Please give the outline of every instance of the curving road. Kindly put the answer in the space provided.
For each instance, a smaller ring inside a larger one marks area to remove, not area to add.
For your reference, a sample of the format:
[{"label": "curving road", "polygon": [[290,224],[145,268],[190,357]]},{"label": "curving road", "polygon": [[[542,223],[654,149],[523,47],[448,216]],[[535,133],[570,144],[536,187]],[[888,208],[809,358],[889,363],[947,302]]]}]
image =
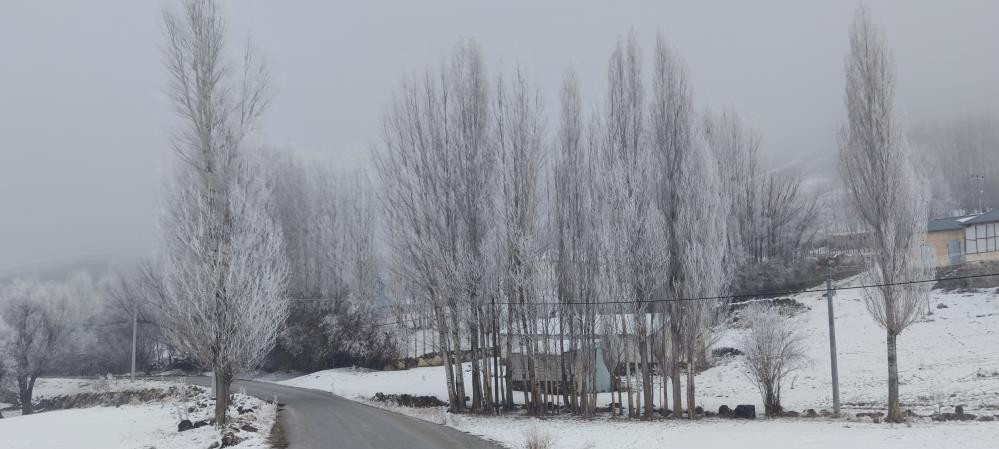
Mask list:
[{"label": "curving road", "polygon": [[[235,381],[232,392],[244,388],[246,393],[264,399],[277,398],[284,406],[281,419],[291,449],[449,449],[499,449],[500,446],[451,428],[412,418],[345,399],[322,391],[292,387],[271,383],[251,381]],[[186,382],[209,387],[209,379],[204,377],[188,377]]]}]

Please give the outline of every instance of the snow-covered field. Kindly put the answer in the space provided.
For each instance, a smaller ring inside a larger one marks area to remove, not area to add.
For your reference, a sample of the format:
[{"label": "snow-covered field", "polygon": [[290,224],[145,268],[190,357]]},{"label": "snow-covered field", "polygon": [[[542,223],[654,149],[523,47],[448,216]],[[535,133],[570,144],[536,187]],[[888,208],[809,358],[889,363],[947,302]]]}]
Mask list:
[{"label": "snow-covered field", "polygon": [[[557,439],[556,448],[607,447],[654,447],[658,444],[694,443],[711,447],[731,444],[749,448],[797,446],[814,448],[871,447],[994,447],[999,438],[999,422],[934,422],[925,418],[915,419],[910,426],[874,424],[867,419],[783,419],[776,421],[738,422],[711,418],[692,423],[679,421],[645,422],[614,420],[604,417],[588,420],[569,418],[536,419],[520,417],[442,417],[439,410],[392,408],[398,411],[448,425],[501,442],[511,448],[521,445],[529,428],[540,427]],[[967,413],[999,416],[999,292],[993,289],[968,293],[934,291],[931,296],[931,314],[898,337],[902,406],[924,416],[939,410],[952,411],[955,405],[964,405]],[[857,290],[843,290],[835,298],[837,340],[841,398],[848,416],[863,411],[883,411],[885,407],[887,367],[885,334],[869,316]],[[440,366],[399,371],[381,372],[344,368],[309,374],[279,383],[328,391],[353,399],[367,400],[377,392],[431,395],[447,400],[443,370]],[[786,384],[782,397],[785,410],[832,409],[826,301],[819,292],[794,295],[795,299],[811,308],[800,316],[810,331],[808,347],[812,363]],[[697,376],[698,403],[708,410],[716,410],[721,405],[755,404],[762,411],[762,403],[754,386],[746,379],[740,357],[718,359],[716,366]],[[740,329],[727,330],[716,346],[737,346]],[[611,402],[609,394],[601,394],[600,406]],[[466,363],[465,374],[468,379],[471,371]],[[841,285],[849,285],[856,281],[846,280]]]},{"label": "snow-covered field", "polygon": [[[5,418],[0,420],[0,447],[7,449],[54,449],[71,448],[130,449],[145,448],[172,449],[205,448],[220,439],[220,432],[210,425],[178,433],[178,423],[183,419],[194,421],[209,418],[213,411],[213,402],[207,392],[194,395],[177,394],[157,402],[124,405],[119,407],[94,407],[52,411],[13,417],[5,413]],[[126,380],[111,381],[109,389],[104,389],[106,384],[89,380],[67,379],[41,379],[37,387],[41,398],[89,392],[138,390],[152,388],[167,389],[171,386],[184,386],[180,383],[160,381],[137,381],[133,383]],[[247,408],[256,407],[252,417],[244,415],[246,422],[257,428],[258,432],[238,431],[237,436],[246,440],[239,444],[239,448],[258,449],[269,447],[265,439],[274,421],[275,406],[245,395],[237,394],[235,403]]]}]

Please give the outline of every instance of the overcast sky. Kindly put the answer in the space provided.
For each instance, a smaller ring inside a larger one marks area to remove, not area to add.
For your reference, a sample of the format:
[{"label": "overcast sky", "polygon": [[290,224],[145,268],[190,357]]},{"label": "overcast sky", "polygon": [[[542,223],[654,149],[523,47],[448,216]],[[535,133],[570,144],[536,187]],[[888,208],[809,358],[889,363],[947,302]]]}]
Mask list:
[{"label": "overcast sky", "polygon": [[[588,106],[601,100],[607,58],[617,38],[634,27],[648,55],[658,28],[688,63],[699,108],[735,109],[763,134],[766,154],[775,161],[828,161],[835,150],[834,132],[843,119],[843,67],[849,21],[857,4],[849,1],[469,1],[311,1],[225,0],[235,45],[250,37],[269,61],[278,95],[263,123],[265,140],[352,167],[368,163],[369,148],[377,142],[381,110],[405,73],[438,64],[460,36],[479,39],[491,71],[520,63],[554,103],[564,67],[576,67]],[[159,193],[168,159],[167,136],[173,121],[163,95],[165,80],[160,58],[162,2],[150,0],[4,0],[0,12],[0,270],[96,254],[142,254],[156,247]],[[885,26],[897,63],[900,107],[911,123],[979,111],[999,104],[999,1],[871,1],[873,16]]]}]

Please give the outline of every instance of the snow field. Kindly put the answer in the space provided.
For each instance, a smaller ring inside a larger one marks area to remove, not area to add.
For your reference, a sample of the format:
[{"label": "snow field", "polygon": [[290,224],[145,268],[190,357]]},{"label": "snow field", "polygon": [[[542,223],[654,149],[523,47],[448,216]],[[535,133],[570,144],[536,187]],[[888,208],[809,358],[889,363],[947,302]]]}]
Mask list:
[{"label": "snow field", "polygon": [[[160,402],[126,405],[119,407],[96,407],[42,412],[31,415],[0,419],[0,447],[7,449],[52,449],[75,448],[114,449],[203,449],[221,438],[220,432],[210,425],[178,433],[177,426],[182,419],[198,420],[210,418],[215,405],[206,391],[196,395],[190,396],[179,394]],[[248,449],[267,449],[266,437],[276,417],[276,406],[238,392],[233,406],[256,407],[253,418],[245,417],[259,432],[238,431],[237,436],[245,439],[238,447]],[[40,386],[44,395],[54,396],[92,391],[91,381],[72,379],[44,379]],[[133,383],[135,389],[154,388],[166,389],[181,382],[144,381]],[[115,391],[128,390],[126,381],[114,381],[120,383]],[[230,410],[230,416],[235,419],[235,410]]]}]

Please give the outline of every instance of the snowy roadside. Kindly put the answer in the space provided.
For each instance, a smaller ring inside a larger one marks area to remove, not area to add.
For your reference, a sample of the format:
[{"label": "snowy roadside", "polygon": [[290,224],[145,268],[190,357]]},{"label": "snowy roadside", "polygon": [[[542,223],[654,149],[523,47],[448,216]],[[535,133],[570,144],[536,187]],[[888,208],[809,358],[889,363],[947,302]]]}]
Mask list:
[{"label": "snowy roadside", "polygon": [[[993,447],[999,428],[998,422],[934,422],[927,418],[915,418],[910,426],[872,423],[869,419],[785,419],[741,422],[710,418],[695,422],[675,421],[646,422],[599,417],[586,420],[567,417],[540,419],[517,416],[495,417],[447,414],[440,408],[419,409],[386,405],[370,400],[376,393],[426,395],[447,400],[443,367],[429,367],[398,371],[375,371],[346,368],[323,371],[276,383],[320,390],[489,438],[510,447],[522,447],[525,433],[536,427],[550,433],[556,441],[555,448],[608,447],[639,447],[683,441],[713,446],[738,442],[750,447],[779,447],[806,443],[813,448],[870,447]],[[999,329],[999,293],[994,289],[969,292],[933,292],[931,298],[932,315],[911,327],[899,338],[899,351],[903,407],[923,416],[948,411],[961,404],[967,412],[988,417],[999,414],[999,357],[995,357],[994,347]],[[836,318],[842,398],[846,415],[884,410],[885,380],[885,334],[870,318],[857,290],[843,290],[836,298]],[[826,304],[820,293],[806,293],[791,297],[809,308],[801,314],[810,334],[808,349],[812,364],[795,374],[782,397],[786,411],[831,409]],[[698,375],[698,402],[707,410],[716,410],[722,405],[753,404],[762,409],[756,388],[746,377],[740,356],[717,359],[715,366]],[[735,347],[741,330],[731,328],[722,335],[716,347]],[[597,400],[600,407],[611,402],[609,394],[601,394]],[[465,365],[466,384],[470,383],[470,365]]]},{"label": "snowy roadside", "polygon": [[[50,411],[0,419],[0,432],[3,449],[50,449],[71,447],[113,449],[155,448],[160,449],[208,449],[213,443],[219,445],[223,433],[208,424],[180,432],[177,425],[184,419],[195,425],[200,421],[207,421],[213,413],[214,401],[205,389],[177,382],[144,380],[133,383],[121,379],[109,391],[133,391],[154,388],[170,393],[155,401],[143,403],[134,402],[117,407],[101,406]],[[240,440],[238,448],[259,449],[270,447],[266,440],[276,415],[276,405],[237,392],[230,413],[231,426],[225,430]],[[42,397],[47,398],[96,392],[103,388],[102,384],[93,385],[93,381],[74,379],[45,379],[41,386]]]},{"label": "snowy roadside", "polygon": [[919,448],[959,447],[963,449],[978,449],[993,448],[999,426],[994,423],[962,422],[937,423],[927,420],[917,420],[911,426],[880,424],[858,419],[790,419],[745,421],[716,418],[706,418],[695,421],[675,420],[642,421],[600,416],[588,420],[569,416],[534,418],[522,414],[491,416],[447,413],[444,407],[415,408],[374,401],[366,396],[338,393],[345,398],[433,423],[448,426],[498,443],[512,449],[522,449],[529,434],[540,435],[551,439],[552,445],[547,449],[598,449],[603,448],[640,449],[670,445],[692,445],[698,447],[719,447],[734,445],[748,449],[767,449],[775,447],[807,447],[811,449],[838,449],[853,447],[877,449],[898,447]]}]

